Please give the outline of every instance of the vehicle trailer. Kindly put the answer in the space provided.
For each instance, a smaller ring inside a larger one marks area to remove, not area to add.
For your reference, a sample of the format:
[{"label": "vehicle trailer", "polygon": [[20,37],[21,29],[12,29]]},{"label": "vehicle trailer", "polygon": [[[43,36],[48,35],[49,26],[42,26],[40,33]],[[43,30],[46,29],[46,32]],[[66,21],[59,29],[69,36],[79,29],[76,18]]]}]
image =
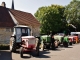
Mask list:
[{"label": "vehicle trailer", "polygon": [[[15,52],[17,48],[18,50],[20,47],[20,56],[23,57],[23,53],[26,52],[30,52],[35,51],[35,53],[38,57],[39,55],[39,40],[37,39],[35,38],[37,37],[31,36],[31,30],[28,26],[18,25],[14,27],[14,31],[10,39],[10,50],[11,52]],[[31,56],[31,55],[30,54],[30,56]]]}]

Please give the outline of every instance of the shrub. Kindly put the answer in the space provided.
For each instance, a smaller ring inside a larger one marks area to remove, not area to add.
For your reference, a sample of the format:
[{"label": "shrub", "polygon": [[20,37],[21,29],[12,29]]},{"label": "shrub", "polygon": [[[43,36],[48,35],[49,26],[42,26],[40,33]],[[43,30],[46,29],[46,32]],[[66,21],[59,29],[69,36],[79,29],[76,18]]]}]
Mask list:
[{"label": "shrub", "polygon": [[9,49],[9,45],[7,44],[0,44],[0,50],[8,50]]}]

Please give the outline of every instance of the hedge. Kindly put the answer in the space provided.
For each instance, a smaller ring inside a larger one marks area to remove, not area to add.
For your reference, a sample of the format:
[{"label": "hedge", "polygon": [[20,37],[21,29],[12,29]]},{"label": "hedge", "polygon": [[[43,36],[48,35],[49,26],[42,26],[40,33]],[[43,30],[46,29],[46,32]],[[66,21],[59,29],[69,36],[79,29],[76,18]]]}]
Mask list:
[{"label": "hedge", "polygon": [[9,49],[9,45],[7,44],[0,44],[0,50],[8,50]]}]

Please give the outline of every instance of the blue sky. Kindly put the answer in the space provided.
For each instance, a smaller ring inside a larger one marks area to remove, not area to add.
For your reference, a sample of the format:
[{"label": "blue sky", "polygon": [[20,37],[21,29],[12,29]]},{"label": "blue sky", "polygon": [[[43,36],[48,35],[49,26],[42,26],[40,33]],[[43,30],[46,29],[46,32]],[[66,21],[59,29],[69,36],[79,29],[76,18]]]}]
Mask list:
[{"label": "blue sky", "polygon": [[[27,12],[34,14],[37,10],[38,8],[44,6],[48,6],[52,4],[56,4],[64,6],[69,4],[72,0],[14,0],[14,6],[16,10],[19,10]],[[11,8],[12,2],[12,0],[0,0],[0,4],[4,1],[6,3],[6,7],[9,8]]]}]

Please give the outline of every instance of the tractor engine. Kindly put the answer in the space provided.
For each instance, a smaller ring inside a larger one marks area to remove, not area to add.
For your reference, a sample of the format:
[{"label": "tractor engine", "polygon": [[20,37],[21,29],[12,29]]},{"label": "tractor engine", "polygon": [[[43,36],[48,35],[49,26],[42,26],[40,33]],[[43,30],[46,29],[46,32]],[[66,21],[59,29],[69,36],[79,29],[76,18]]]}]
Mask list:
[{"label": "tractor engine", "polygon": [[[34,36],[23,36],[22,39],[22,46],[27,48],[34,48],[36,43],[36,40]],[[23,46],[23,45],[24,45],[25,46]]]}]

